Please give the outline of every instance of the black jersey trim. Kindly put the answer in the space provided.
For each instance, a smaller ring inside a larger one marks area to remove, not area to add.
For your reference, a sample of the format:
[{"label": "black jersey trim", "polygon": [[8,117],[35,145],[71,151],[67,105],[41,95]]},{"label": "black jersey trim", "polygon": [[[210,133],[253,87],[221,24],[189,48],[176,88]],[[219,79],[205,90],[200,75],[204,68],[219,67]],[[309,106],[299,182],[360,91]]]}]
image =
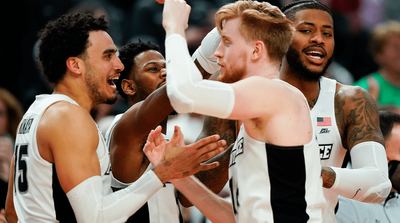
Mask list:
[{"label": "black jersey trim", "polygon": [[310,219],[306,212],[307,204],[305,199],[306,191],[305,189],[306,185],[306,169],[304,157],[304,146],[284,147],[269,144],[265,144],[267,157],[268,167],[271,189],[271,204],[274,222],[297,222],[295,223],[306,222]]}]

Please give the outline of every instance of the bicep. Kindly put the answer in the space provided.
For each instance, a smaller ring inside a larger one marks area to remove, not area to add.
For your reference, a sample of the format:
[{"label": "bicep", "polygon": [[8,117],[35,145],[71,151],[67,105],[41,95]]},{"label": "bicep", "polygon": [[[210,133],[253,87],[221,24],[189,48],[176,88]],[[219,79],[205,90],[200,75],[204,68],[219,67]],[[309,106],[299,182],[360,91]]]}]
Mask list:
[{"label": "bicep", "polygon": [[278,104],[285,100],[282,98],[287,94],[286,89],[281,86],[278,82],[272,81],[266,78],[260,77],[250,77],[236,82],[231,85],[234,91],[235,98],[233,110],[228,118],[231,119],[248,119],[257,118],[261,116],[270,114],[274,112],[274,109],[279,107]]},{"label": "bicep", "polygon": [[58,123],[57,127],[47,135],[52,138],[50,145],[51,151],[53,155],[55,165],[60,184],[66,193],[87,178],[97,175],[101,175],[99,161],[96,151],[99,143],[100,143],[98,131],[94,123],[89,114],[76,114],[71,120],[65,119]]},{"label": "bicep", "polygon": [[350,149],[357,144],[362,142],[369,141],[375,141],[380,143],[384,145],[384,140],[380,129],[379,122],[379,115],[377,107],[375,101],[367,91],[361,88],[357,87],[353,96],[345,98],[343,106],[346,113],[346,140],[345,142]]}]

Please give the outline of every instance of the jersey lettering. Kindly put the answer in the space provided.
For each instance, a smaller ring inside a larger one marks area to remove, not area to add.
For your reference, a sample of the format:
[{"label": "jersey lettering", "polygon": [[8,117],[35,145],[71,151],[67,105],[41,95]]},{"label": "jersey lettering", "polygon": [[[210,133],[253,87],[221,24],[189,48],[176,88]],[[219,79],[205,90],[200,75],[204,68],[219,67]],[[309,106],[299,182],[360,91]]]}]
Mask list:
[{"label": "jersey lettering", "polygon": [[319,145],[320,153],[320,159],[323,160],[329,159],[332,151],[333,145],[334,144],[321,144]]},{"label": "jersey lettering", "polygon": [[27,175],[28,171],[27,168],[27,164],[26,162],[28,158],[28,146],[29,145],[26,144],[22,145],[16,145],[15,152],[15,159],[16,161],[14,167],[14,180],[15,188],[18,188],[19,192],[22,193],[26,193],[28,190],[28,186]]},{"label": "jersey lettering", "polygon": [[23,119],[20,125],[18,132],[18,134],[25,134],[29,133],[29,131],[31,127],[33,120],[33,118],[29,118],[31,119]]},{"label": "jersey lettering", "polygon": [[230,162],[229,166],[231,166],[235,164],[236,162],[236,157],[240,155],[244,152],[244,138],[242,137],[235,145],[235,146],[232,150],[230,156]]}]

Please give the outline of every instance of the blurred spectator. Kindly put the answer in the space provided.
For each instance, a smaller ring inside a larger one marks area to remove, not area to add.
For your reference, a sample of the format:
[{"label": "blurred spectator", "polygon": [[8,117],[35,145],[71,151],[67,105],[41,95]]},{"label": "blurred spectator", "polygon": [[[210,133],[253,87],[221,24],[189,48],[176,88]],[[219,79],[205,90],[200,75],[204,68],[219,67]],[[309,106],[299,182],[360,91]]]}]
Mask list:
[{"label": "blurred spectator", "polygon": [[17,128],[23,114],[22,108],[18,100],[8,91],[6,89],[0,88],[0,209],[4,208],[7,192],[7,188],[9,176],[11,160],[13,151],[13,143],[15,139]]},{"label": "blurred spectator", "polygon": [[395,113],[385,111],[381,111],[379,115],[380,121],[380,125],[385,141],[386,152],[389,168],[389,177],[392,183],[392,187],[391,192],[384,202],[375,204],[373,203],[365,203],[339,196],[338,212],[336,213],[337,223],[344,223],[375,222],[383,223],[400,222],[400,197],[398,192],[400,188],[400,166],[398,165],[400,162],[400,115]]},{"label": "blurred spectator", "polygon": [[7,136],[11,137],[12,140],[15,140],[17,127],[23,115],[23,110],[19,102],[16,97],[15,97],[8,91],[6,89],[0,88],[0,136]]},{"label": "blurred spectator", "polygon": [[332,61],[332,63],[328,68],[325,75],[324,76],[329,78],[337,80],[339,83],[347,85],[352,85],[354,81],[354,79],[351,73],[344,67],[335,61]]},{"label": "blurred spectator", "polygon": [[379,105],[392,104],[400,106],[400,22],[394,21],[389,21],[377,26],[372,35],[370,45],[372,54],[379,67],[378,71],[368,75],[353,84],[363,87],[368,90],[375,99]]}]

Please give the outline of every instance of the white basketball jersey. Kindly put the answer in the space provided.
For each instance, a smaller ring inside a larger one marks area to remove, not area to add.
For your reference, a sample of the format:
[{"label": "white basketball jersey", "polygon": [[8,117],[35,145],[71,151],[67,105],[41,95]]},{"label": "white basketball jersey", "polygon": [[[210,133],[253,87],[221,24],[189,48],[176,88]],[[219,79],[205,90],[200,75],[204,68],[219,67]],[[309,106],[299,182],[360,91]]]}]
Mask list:
[{"label": "white basketball jersey", "polygon": [[[24,115],[21,122],[16,139],[14,158],[15,162],[14,171],[14,184],[13,188],[14,192],[14,205],[18,218],[18,222],[76,222],[74,213],[66,195],[59,184],[57,173],[54,164],[48,162],[41,157],[39,153],[36,139],[36,135],[38,124],[45,110],[54,103],[60,101],[66,101],[70,103],[78,105],[77,103],[67,96],[59,94],[41,95],[37,96],[35,101]],[[101,172],[103,183],[103,195],[111,194],[111,179],[109,173],[110,162],[109,155],[104,140],[100,131],[98,131],[99,141],[97,151],[101,167]]]},{"label": "white basketball jersey", "polygon": [[[180,214],[175,187],[170,183],[168,182],[146,202],[147,203],[143,206],[133,215],[127,220],[127,223],[133,222],[150,223],[176,223],[183,222]],[[118,114],[114,119],[112,123],[107,131],[105,136],[108,147],[111,141],[111,133],[123,114]],[[117,179],[111,174],[111,185],[114,190],[122,189],[127,187],[132,183],[125,183],[121,182]],[[150,163],[145,172],[149,171],[154,168]]]},{"label": "white basketball jersey", "polygon": [[237,223],[262,222],[322,222],[322,213],[325,201],[322,190],[321,167],[319,159],[318,146],[314,138],[309,144],[291,147],[283,147],[269,144],[254,139],[249,136],[242,125],[234,147],[231,152],[229,172],[229,183],[231,191],[233,210]]},{"label": "white basketball jersey", "polygon": [[[336,80],[326,78],[322,76],[320,83],[320,92],[316,103],[311,112],[312,120],[320,150],[321,166],[328,166],[341,167],[347,151],[343,146],[339,131],[336,123],[335,112],[335,106]],[[335,208],[338,201],[338,194],[326,188],[323,188],[325,199],[326,197],[326,206],[323,217],[324,221],[328,223],[336,222],[335,213]]]}]

